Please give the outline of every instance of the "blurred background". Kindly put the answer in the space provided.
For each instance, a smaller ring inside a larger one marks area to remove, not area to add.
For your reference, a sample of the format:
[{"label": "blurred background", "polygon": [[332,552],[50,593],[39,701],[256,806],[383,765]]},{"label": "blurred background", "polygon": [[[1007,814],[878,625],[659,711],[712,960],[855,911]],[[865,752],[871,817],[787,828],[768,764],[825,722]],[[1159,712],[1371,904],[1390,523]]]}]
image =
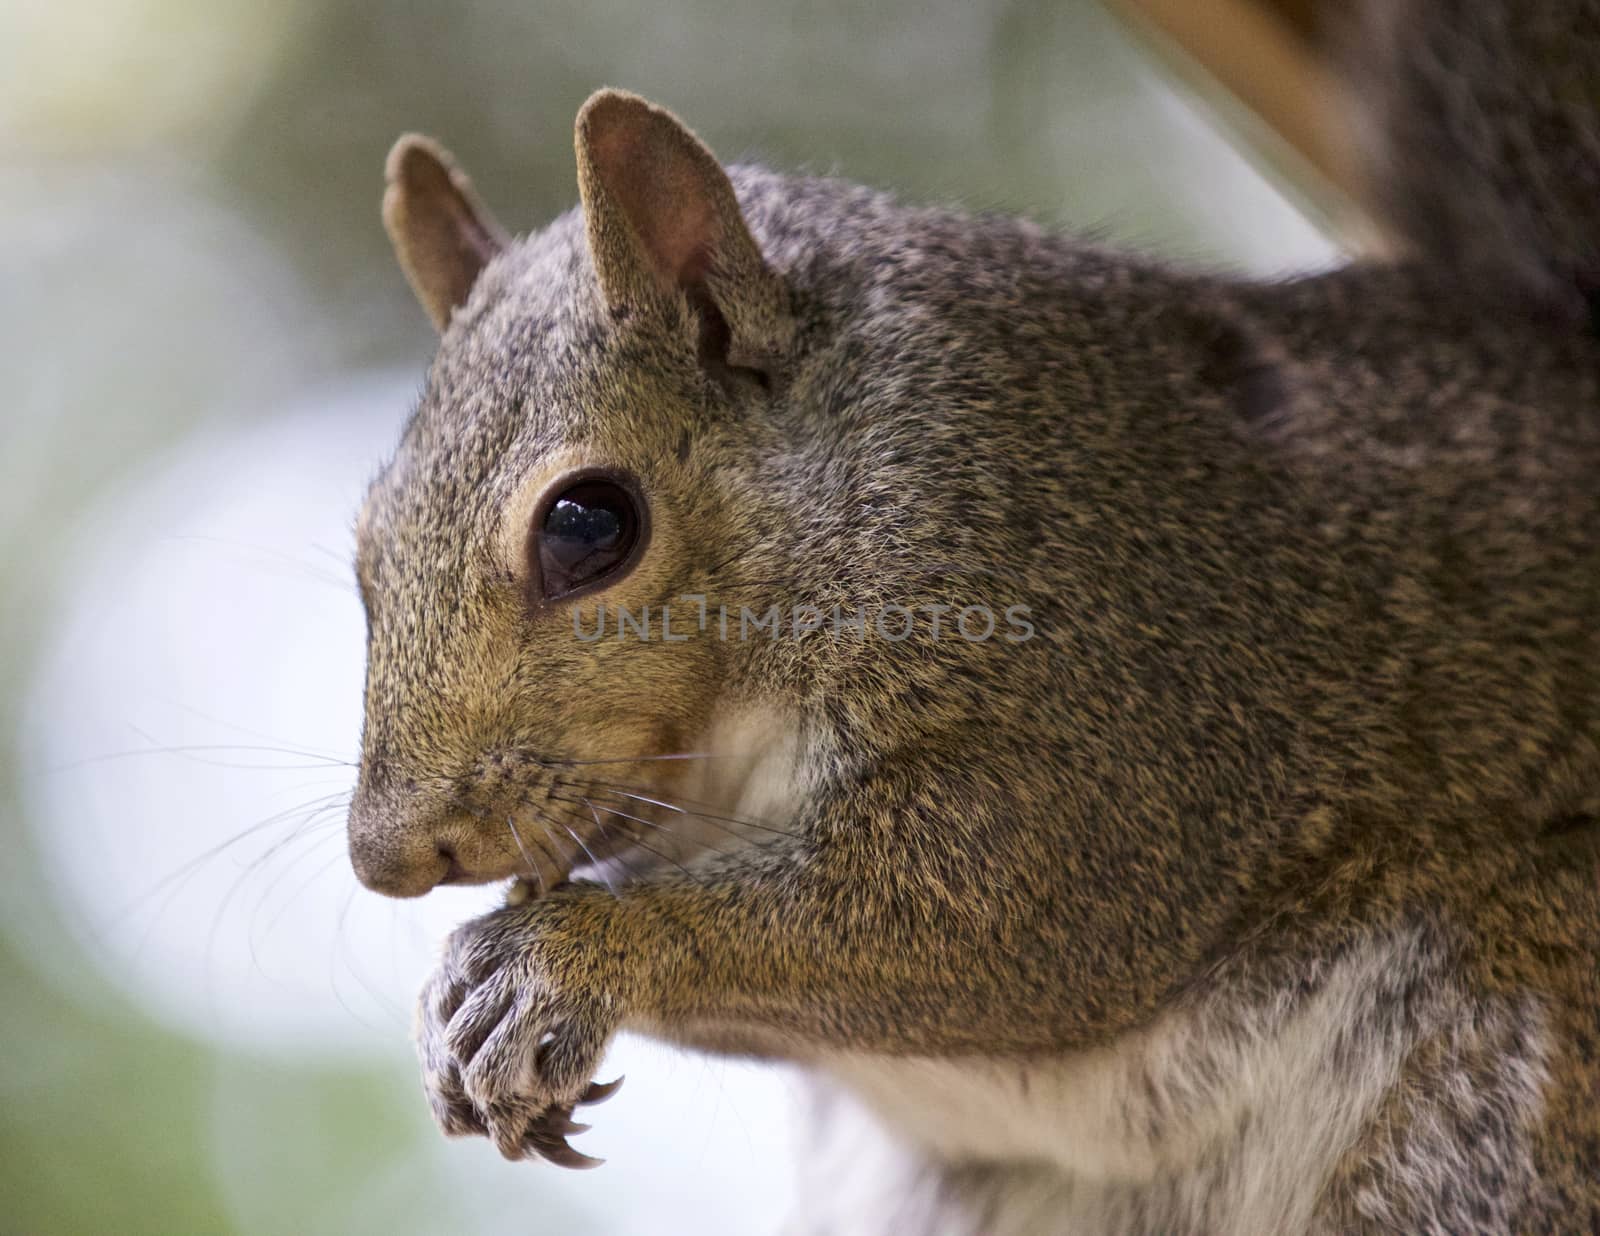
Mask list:
[{"label": "blurred background", "polygon": [[794,1190],[796,1081],[780,1070],[706,1061],[624,1040],[613,1063],[630,1080],[579,1145],[612,1161],[594,1174],[503,1163],[485,1142],[446,1142],[432,1129],[409,1048],[410,1003],[439,939],[487,896],[444,889],[420,903],[390,904],[357,888],[344,855],[343,810],[358,735],[362,624],[348,569],[353,511],[411,407],[433,337],[391,260],[377,215],[383,155],[397,133],[418,128],[448,143],[508,227],[532,230],[575,201],[570,125],[581,100],[601,83],[634,88],[675,108],[723,155],[862,179],[920,199],[1019,209],[1050,223],[1183,262],[1270,275],[1334,262],[1339,250],[1275,176],[1232,138],[1229,106],[1183,77],[1094,0],[885,0],[870,6],[787,0],[468,0],[437,7],[391,0],[0,0],[0,812],[0,1233],[775,1233]]}]

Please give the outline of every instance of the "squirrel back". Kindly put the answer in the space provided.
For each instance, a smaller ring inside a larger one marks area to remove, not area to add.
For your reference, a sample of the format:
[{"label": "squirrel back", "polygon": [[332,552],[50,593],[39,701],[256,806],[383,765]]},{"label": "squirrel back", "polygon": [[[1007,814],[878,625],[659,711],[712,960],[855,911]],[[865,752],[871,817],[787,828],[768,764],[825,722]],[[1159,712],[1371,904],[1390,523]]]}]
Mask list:
[{"label": "squirrel back", "polygon": [[1346,65],[1373,198],[1382,217],[1415,255],[1432,266],[1571,310],[1600,296],[1600,0],[1530,0],[1524,4],[1484,3],[1480,0],[1367,0],[1354,29],[1344,31]]}]

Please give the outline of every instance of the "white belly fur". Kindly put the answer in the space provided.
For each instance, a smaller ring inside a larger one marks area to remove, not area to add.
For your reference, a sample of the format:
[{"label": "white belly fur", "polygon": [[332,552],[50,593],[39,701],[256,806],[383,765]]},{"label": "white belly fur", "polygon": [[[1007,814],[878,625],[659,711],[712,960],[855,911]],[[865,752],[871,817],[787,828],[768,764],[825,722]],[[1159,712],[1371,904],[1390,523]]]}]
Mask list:
[{"label": "white belly fur", "polygon": [[[990,1059],[885,1058],[851,1053],[830,1057],[818,1071],[870,1111],[883,1135],[877,1161],[829,1144],[830,1132],[821,1129],[819,1153],[835,1163],[824,1204],[833,1213],[796,1230],[838,1232],[1116,1233],[1149,1231],[1302,1232],[1315,1226],[1315,1207],[1342,1154],[1355,1142],[1397,1080],[1423,1024],[1400,1031],[1383,1010],[1397,979],[1429,963],[1414,937],[1404,933],[1352,950],[1330,968],[1315,994],[1293,1009],[1285,998],[1244,1011],[1219,998],[1168,1017],[1103,1049],[1028,1063]],[[944,1173],[983,1163],[1022,1168],[1013,1196],[990,1192],[979,1220],[967,1224],[940,1199],[913,1197]],[[847,1196],[853,1174],[861,1192]]]}]

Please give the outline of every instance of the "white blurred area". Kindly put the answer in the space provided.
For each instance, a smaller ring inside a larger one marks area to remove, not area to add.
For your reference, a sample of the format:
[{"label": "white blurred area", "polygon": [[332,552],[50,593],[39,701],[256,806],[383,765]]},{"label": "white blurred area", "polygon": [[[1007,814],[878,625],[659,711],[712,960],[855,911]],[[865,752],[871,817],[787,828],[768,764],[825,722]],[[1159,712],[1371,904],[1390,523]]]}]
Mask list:
[{"label": "white blurred area", "polygon": [[[0,736],[0,1018],[0,1155],[20,1164],[0,1229],[31,1187],[54,1219],[79,1191],[28,1166],[92,1150],[115,1181],[147,1183],[134,1204],[108,1199],[118,1230],[176,1232],[177,1192],[219,1202],[227,1228],[242,1233],[650,1233],[743,1236],[778,1230],[796,1195],[798,1080],[782,1069],[718,1062],[624,1039],[606,1067],[629,1078],[577,1145],[610,1161],[596,1173],[503,1162],[484,1141],[445,1142],[431,1127],[409,1045],[411,1002],[441,938],[498,893],[444,889],[416,903],[388,902],[357,887],[344,854],[342,797],[351,787],[360,720],[363,627],[349,568],[353,514],[420,386],[426,336],[376,238],[382,152],[392,134],[430,121],[430,91],[449,94],[446,135],[502,156],[500,182],[479,182],[514,227],[529,224],[513,192],[571,202],[570,117],[585,90],[604,81],[656,93],[714,140],[731,130],[760,140],[722,153],[857,175],[986,208],[1006,203],[1166,255],[1269,274],[1327,265],[1338,251],[1084,0],[879,5],[812,4],[804,21],[785,5],[561,0],[535,7],[474,0],[430,18],[399,3],[0,0]],[[115,1052],[133,1034],[171,1050],[153,1062]],[[79,1222],[31,1222],[19,1232],[107,1230]],[[92,1126],[110,1106],[118,1120],[104,1147]],[[431,62],[448,59],[459,82],[447,91]],[[524,93],[550,81],[538,115]]]},{"label": "white blurred area", "polygon": [[202,431],[95,504],[67,552],[77,579],[37,671],[27,717],[35,756],[29,807],[52,881],[114,978],[192,1031],[255,1046],[371,1051],[373,1036],[405,1032],[409,1009],[403,993],[416,983],[428,942],[487,899],[438,898],[404,905],[361,894],[344,858],[343,817],[361,719],[361,614],[350,580],[350,522],[366,479],[414,396],[414,382],[387,377],[346,383],[236,432]]}]

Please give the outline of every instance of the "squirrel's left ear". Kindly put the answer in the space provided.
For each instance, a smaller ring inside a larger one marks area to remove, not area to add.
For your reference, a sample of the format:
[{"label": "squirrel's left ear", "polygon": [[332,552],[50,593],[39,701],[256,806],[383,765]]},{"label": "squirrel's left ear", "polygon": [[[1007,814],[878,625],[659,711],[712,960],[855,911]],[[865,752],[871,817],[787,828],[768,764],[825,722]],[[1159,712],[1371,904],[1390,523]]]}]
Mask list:
[{"label": "squirrel's left ear", "polygon": [[580,187],[589,246],[603,296],[614,311],[625,312],[651,303],[684,306],[695,316],[702,362],[766,371],[786,350],[793,333],[787,288],[767,265],[742,216],[731,182],[709,149],[672,114],[631,93],[604,89],[591,96],[577,116],[575,139]]},{"label": "squirrel's left ear", "polygon": [[442,147],[421,135],[407,134],[394,145],[386,162],[386,186],[382,210],[384,223],[405,276],[436,327],[443,332],[454,309],[464,302],[482,268],[507,244],[507,235],[479,200],[468,179]]}]

